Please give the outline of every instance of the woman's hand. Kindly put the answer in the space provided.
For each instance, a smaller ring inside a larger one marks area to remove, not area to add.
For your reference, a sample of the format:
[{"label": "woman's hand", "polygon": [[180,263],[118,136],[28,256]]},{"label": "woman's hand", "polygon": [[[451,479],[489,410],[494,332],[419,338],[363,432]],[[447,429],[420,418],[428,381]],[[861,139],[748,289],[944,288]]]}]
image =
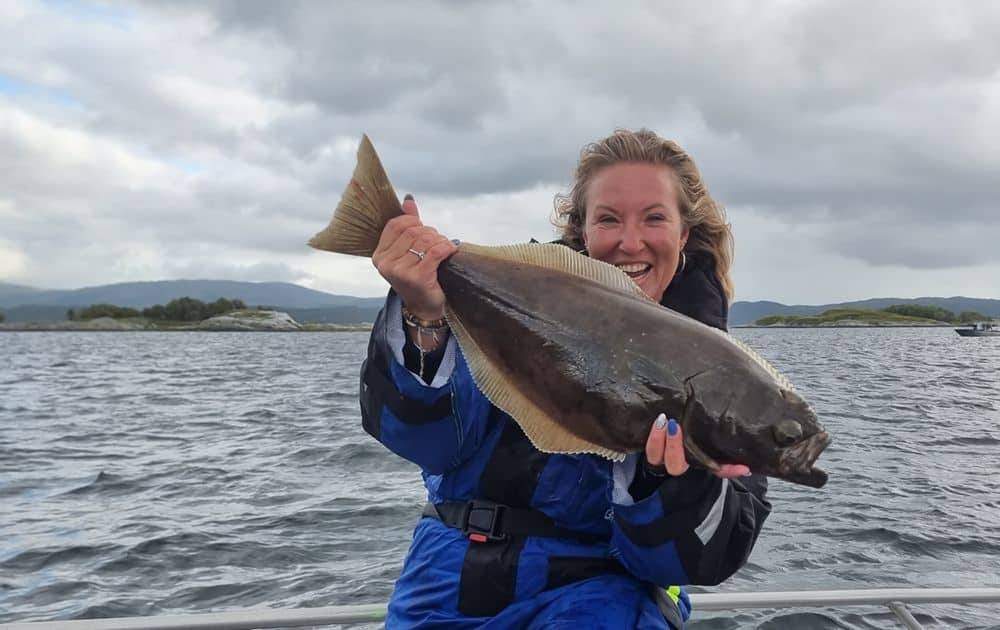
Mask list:
[{"label": "woman's hand", "polygon": [[[667,420],[665,414],[659,414],[652,427],[646,443],[646,459],[649,465],[654,468],[665,467],[668,475],[679,476],[685,473],[689,468],[684,451],[682,430],[679,424],[673,419]],[[751,473],[746,465],[722,464],[719,471],[714,474],[721,478],[732,478],[744,476]]]},{"label": "woman's hand", "polygon": [[420,220],[418,209],[411,195],[406,195],[402,205],[405,215],[389,220],[383,231],[372,259],[377,270],[391,285],[409,311],[421,319],[434,320],[443,317],[445,298],[437,279],[437,271],[441,262],[457,250],[456,245],[432,227],[426,226]]}]

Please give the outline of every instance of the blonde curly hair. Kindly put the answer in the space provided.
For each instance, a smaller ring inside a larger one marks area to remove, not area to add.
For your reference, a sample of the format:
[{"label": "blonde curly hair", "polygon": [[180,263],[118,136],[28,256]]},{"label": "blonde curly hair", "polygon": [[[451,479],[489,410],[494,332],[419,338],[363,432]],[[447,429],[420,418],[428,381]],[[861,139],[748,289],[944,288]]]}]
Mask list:
[{"label": "blonde curly hair", "polygon": [[665,165],[671,170],[679,184],[679,205],[681,217],[691,233],[684,250],[689,253],[699,252],[710,256],[714,262],[715,272],[728,302],[732,302],[733,290],[731,271],[734,246],[732,232],[724,211],[711,196],[693,159],[676,143],[661,137],[651,130],[643,128],[637,131],[617,129],[612,135],[583,147],[575,173],[575,181],[569,193],[556,195],[554,224],[562,230],[562,240],[571,247],[580,250],[584,249],[583,236],[585,221],[587,190],[596,173],[607,166],[623,162],[639,162]]}]

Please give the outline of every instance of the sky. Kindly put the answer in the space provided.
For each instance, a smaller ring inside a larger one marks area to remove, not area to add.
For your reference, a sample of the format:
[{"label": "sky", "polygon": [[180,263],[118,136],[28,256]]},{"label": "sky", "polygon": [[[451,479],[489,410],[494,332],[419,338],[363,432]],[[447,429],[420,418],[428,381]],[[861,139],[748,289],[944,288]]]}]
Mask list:
[{"label": "sky", "polygon": [[1000,3],[824,1],[630,2],[324,2],[252,0],[111,2],[3,0],[0,4],[0,281],[46,288],[74,288],[127,281],[196,278],[291,282],[336,294],[382,296],[387,286],[367,259],[311,250],[305,242],[327,224],[352,171],[361,134],[371,137],[398,192],[415,195],[424,221],[453,238],[485,245],[554,239],[553,196],[568,189],[581,147],[618,129],[647,127],[677,142],[694,157],[714,198],[724,206],[735,236],[734,299],[820,304],[875,297],[966,296],[1000,299]]}]

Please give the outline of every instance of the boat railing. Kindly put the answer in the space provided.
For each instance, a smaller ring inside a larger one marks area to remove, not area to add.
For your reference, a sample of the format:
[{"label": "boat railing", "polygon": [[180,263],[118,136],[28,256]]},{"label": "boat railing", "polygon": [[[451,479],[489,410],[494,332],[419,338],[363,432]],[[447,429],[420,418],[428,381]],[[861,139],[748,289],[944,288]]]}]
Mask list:
[{"label": "boat railing", "polygon": [[[266,628],[293,628],[381,622],[386,618],[386,604],[339,606],[287,609],[255,608],[213,613],[56,621],[39,621],[0,623],[0,630],[252,630]],[[1000,588],[872,588],[868,589],[752,592],[693,593],[689,596],[696,612],[757,608],[778,609],[801,608],[835,608],[859,606],[880,606],[888,608],[906,629],[919,630],[923,628],[907,607],[924,604],[955,604],[1000,603]]]}]

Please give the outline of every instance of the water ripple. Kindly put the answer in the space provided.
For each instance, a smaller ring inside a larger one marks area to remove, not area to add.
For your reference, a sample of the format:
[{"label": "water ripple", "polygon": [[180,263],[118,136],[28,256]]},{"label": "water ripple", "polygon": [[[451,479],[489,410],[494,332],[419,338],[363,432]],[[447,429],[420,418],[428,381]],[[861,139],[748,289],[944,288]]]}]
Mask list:
[{"label": "water ripple", "polygon": [[[365,333],[266,335],[210,333],[80,333],[4,333],[2,350],[9,361],[0,378],[0,621],[204,612],[241,607],[314,606],[385,602],[399,571],[424,496],[417,468],[387,452],[360,428],[356,376],[368,342]],[[995,470],[1000,440],[1000,342],[961,339],[948,329],[743,330],[735,333],[787,374],[836,437],[822,460],[832,479],[819,491],[775,481],[770,486],[774,508],[749,562],[733,579],[711,591],[870,587],[875,586],[995,586],[1000,556],[1000,481]],[[691,628],[884,628],[895,624],[889,612],[875,607],[855,610],[699,612]],[[973,606],[921,606],[913,612],[928,627],[995,627],[995,610]]]}]

